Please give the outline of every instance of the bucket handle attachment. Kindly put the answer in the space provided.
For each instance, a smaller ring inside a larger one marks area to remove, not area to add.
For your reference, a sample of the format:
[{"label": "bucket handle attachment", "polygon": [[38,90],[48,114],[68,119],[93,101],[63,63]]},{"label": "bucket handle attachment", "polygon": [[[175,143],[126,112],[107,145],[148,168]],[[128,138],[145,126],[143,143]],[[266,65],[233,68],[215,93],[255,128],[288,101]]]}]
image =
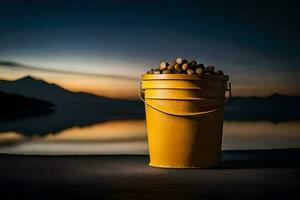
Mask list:
[{"label": "bucket handle attachment", "polygon": [[225,104],[227,104],[229,100],[230,100],[232,96],[231,87],[231,83],[229,80],[227,83],[226,92],[228,92],[228,97],[224,97],[227,98],[225,100]]},{"label": "bucket handle attachment", "polygon": [[[161,110],[160,109],[153,106],[146,102],[143,96],[144,96],[144,90],[142,88],[142,82],[140,82],[140,93],[139,97],[142,102],[143,102],[148,106],[162,113],[174,116],[198,116],[211,113],[217,110],[218,108],[218,107],[208,111],[204,111],[188,113],[172,113]],[[225,99],[225,103],[227,103],[231,97],[231,84],[232,83],[228,82],[228,88],[225,90],[229,92],[229,96]]]}]

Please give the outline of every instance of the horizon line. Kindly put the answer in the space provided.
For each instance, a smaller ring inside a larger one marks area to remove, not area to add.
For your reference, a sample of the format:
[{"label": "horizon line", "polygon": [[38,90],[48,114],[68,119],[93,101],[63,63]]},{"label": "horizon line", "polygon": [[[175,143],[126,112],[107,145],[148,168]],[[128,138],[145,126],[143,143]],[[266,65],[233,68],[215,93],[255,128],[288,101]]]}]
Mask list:
[{"label": "horizon line", "polygon": [[[100,97],[102,97],[114,99],[121,99],[119,98],[113,98],[99,95],[88,92],[83,92],[85,91],[79,92],[75,92],[65,88],[66,87],[63,87],[58,84],[54,83],[50,83],[47,81],[41,78],[34,76],[30,75],[26,75],[19,78],[13,80],[1,79],[0,77],[0,81],[4,81],[13,82],[24,79],[29,78],[30,78],[36,81],[42,81],[50,85],[56,85],[58,87],[62,88],[62,89],[76,94],[77,93],[83,93]],[[257,95],[250,96],[234,96],[230,98],[249,98],[254,97],[263,98],[267,98],[269,97],[278,95],[279,96],[299,97],[300,95],[288,95],[282,94],[278,92],[275,92],[267,96],[255,96]]]}]

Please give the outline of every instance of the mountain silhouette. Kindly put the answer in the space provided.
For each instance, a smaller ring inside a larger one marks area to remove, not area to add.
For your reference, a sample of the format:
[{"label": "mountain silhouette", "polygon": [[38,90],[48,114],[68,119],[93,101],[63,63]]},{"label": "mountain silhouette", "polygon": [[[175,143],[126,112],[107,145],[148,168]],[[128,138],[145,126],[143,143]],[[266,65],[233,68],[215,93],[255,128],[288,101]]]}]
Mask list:
[{"label": "mountain silhouette", "polygon": [[55,111],[51,108],[55,105],[51,103],[46,101],[45,101],[33,98],[26,97],[2,92],[0,92],[0,107],[1,113],[0,118],[0,122],[4,122],[14,120],[36,116],[41,116],[49,114]]},{"label": "mountain silhouette", "polygon": [[20,95],[39,99],[51,102],[58,106],[62,106],[81,105],[85,104],[86,105],[96,104],[100,105],[104,105],[120,102],[124,103],[129,101],[119,101],[117,100],[81,92],[73,92],[66,90],[55,84],[46,82],[46,81],[28,76],[27,76],[20,79],[13,81],[0,80],[0,91],[7,92]]},{"label": "mountain silhouette", "polygon": [[267,97],[235,97],[230,100],[230,104],[228,106],[231,108],[229,109],[247,110],[251,109],[253,111],[257,111],[275,109],[279,111],[281,110],[288,109],[292,111],[299,111],[300,105],[299,107],[298,103],[300,100],[300,96],[291,96],[283,95],[276,93],[274,93],[274,94]]},{"label": "mountain silhouette", "polygon": [[253,121],[266,120],[277,123],[278,122],[290,120],[300,120],[300,106],[299,104],[300,100],[300,96],[291,96],[283,95],[276,93],[267,97],[235,97],[231,98],[229,102],[225,107],[225,120],[249,121],[249,120]]},{"label": "mountain silhouette", "polygon": [[[54,105],[54,104],[47,101],[42,100],[29,97],[2,92],[0,90],[0,106],[2,106],[2,109],[7,109],[12,110],[10,109],[29,108],[34,108],[53,107]],[[3,106],[4,105],[9,105],[13,107],[9,108],[8,106]]]}]

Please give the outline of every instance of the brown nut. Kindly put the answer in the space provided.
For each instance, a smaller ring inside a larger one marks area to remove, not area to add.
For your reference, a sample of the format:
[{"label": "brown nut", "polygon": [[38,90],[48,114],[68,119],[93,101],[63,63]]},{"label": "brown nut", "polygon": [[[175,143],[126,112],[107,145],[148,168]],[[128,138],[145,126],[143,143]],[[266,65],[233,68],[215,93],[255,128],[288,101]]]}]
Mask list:
[{"label": "brown nut", "polygon": [[180,68],[174,71],[175,74],[179,74],[183,73],[183,70]]},{"label": "brown nut", "polygon": [[191,67],[188,65],[190,64],[186,63],[182,65],[182,69],[185,70],[186,70]]},{"label": "brown nut", "polygon": [[165,70],[161,72],[163,73],[161,74],[171,74],[171,71],[167,70]]},{"label": "brown nut", "polygon": [[207,68],[207,71],[212,72],[216,71],[215,70],[215,67],[213,66],[207,66],[206,70]]},{"label": "brown nut", "polygon": [[182,64],[182,58],[178,57],[176,60],[177,65],[178,64]]},{"label": "brown nut", "polygon": [[201,63],[197,65],[197,68],[200,68],[204,70],[205,68],[204,64],[201,64]]},{"label": "brown nut", "polygon": [[173,62],[166,68],[170,71],[174,71],[175,70],[175,66],[176,64],[177,63]]},{"label": "brown nut", "polygon": [[160,70],[164,70],[167,69],[167,68],[169,64],[170,63],[165,62],[161,62],[160,65]]},{"label": "brown nut", "polygon": [[216,70],[216,74],[220,75],[224,75],[223,71],[222,70],[218,70],[217,72]]},{"label": "brown nut", "polygon": [[147,74],[153,74],[153,72],[154,71],[150,70],[145,73]]},{"label": "brown nut", "polygon": [[189,63],[190,67],[192,68],[196,68],[197,64],[198,63],[194,60],[191,60]]},{"label": "brown nut", "polygon": [[191,69],[187,69],[187,74],[194,74],[195,72],[195,71]]},{"label": "brown nut", "polygon": [[182,63],[182,65],[189,62],[188,61],[187,59],[182,59],[181,65]]},{"label": "brown nut", "polygon": [[174,68],[176,69],[174,70],[182,69],[182,66],[181,65],[177,63],[178,64],[175,64]]},{"label": "brown nut", "polygon": [[203,73],[204,73],[204,69],[203,69],[199,67],[199,68],[196,69],[196,73],[200,75]]}]

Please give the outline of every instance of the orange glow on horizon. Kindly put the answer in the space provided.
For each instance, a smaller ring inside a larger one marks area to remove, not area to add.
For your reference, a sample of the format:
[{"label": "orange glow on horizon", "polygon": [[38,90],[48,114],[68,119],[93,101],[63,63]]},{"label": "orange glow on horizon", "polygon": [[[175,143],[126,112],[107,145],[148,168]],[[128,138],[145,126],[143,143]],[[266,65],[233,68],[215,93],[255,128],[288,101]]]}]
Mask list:
[{"label": "orange glow on horizon", "polygon": [[68,90],[75,92],[84,92],[89,93],[100,96],[104,96],[112,98],[133,99],[137,99],[139,90],[138,83],[137,83],[133,81],[121,80],[111,79],[107,78],[101,79],[96,79],[80,77],[81,78],[76,81],[71,81],[66,79],[60,80],[54,80],[50,82],[57,84],[62,87]]},{"label": "orange glow on horizon", "polygon": [[0,80],[16,80],[29,75],[35,78],[43,80],[49,83],[53,83],[67,90],[74,92],[83,92],[90,93],[95,95],[108,97],[112,98],[129,99],[137,99],[139,92],[139,81],[130,80],[105,77],[102,77],[70,74],[52,73],[41,71],[37,71],[29,74],[22,71],[14,71],[13,73],[8,70],[3,71],[7,73],[0,73]]}]

